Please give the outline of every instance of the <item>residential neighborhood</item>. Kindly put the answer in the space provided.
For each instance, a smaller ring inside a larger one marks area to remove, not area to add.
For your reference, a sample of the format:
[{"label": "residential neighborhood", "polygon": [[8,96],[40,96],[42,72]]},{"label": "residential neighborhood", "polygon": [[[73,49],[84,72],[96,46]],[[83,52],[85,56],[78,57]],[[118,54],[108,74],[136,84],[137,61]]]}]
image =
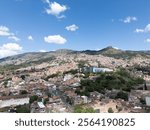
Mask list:
[{"label": "residential neighborhood", "polygon": [[20,113],[24,112],[31,113],[67,113],[82,112],[81,109],[90,109],[90,112],[103,113],[125,113],[136,112],[144,113],[150,111],[150,77],[146,70],[142,71],[140,67],[136,69],[137,62],[142,66],[146,66],[150,63],[149,59],[143,60],[139,58],[130,60],[117,59],[100,55],[93,56],[85,54],[70,54],[72,55],[64,54],[57,54],[56,59],[49,62],[38,64],[33,65],[29,67],[21,67],[12,71],[12,70],[1,72],[0,77],[0,112],[11,113]]}]

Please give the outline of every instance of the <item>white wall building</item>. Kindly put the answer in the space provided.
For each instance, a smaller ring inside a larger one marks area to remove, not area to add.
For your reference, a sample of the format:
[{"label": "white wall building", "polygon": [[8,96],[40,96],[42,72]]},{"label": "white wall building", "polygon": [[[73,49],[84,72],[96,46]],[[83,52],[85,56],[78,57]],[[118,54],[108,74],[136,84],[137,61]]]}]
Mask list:
[{"label": "white wall building", "polygon": [[0,100],[0,108],[3,108],[12,106],[16,106],[20,105],[29,104],[29,98],[28,97],[26,98],[12,99],[4,100]]}]

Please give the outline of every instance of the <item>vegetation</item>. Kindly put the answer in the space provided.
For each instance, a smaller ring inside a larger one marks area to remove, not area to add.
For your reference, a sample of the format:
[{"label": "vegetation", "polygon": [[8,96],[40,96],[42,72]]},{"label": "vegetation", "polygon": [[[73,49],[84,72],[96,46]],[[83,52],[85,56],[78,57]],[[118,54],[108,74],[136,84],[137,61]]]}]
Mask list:
[{"label": "vegetation", "polygon": [[6,89],[8,82],[6,79],[3,84]]},{"label": "vegetation", "polygon": [[25,95],[29,93],[25,90],[23,90],[19,93],[22,95]]},{"label": "vegetation", "polygon": [[150,108],[147,108],[146,111],[146,113],[150,113]]},{"label": "vegetation", "polygon": [[108,111],[108,113],[114,113],[114,112],[112,108],[109,108]]},{"label": "vegetation", "polygon": [[40,64],[44,62],[46,62],[51,61],[55,59],[55,57],[48,57],[50,58],[46,58],[40,59],[36,61],[31,61],[27,62],[17,65],[11,64],[3,66],[0,66],[0,73],[2,74],[8,71],[12,71],[16,70],[20,68],[25,68],[26,67],[35,65]]},{"label": "vegetation", "polygon": [[74,108],[74,113],[96,113],[96,112],[93,108],[89,107],[84,107],[81,105],[76,105]]},{"label": "vegetation", "polygon": [[33,102],[38,100],[38,96],[36,95],[34,95],[30,97],[29,103],[32,104]]},{"label": "vegetation", "polygon": [[[81,80],[81,87],[80,87],[82,91],[76,91],[76,93],[80,95],[84,95],[89,96],[89,93],[95,91],[102,93],[105,93],[106,90],[113,90],[111,89],[121,90],[126,92],[130,92],[131,89],[134,89],[134,85],[135,86],[139,84],[143,84],[144,82],[144,80],[138,77],[139,78],[131,76],[129,72],[128,72],[124,69],[122,69],[116,72],[110,73],[100,73],[96,75],[99,77],[93,80],[89,79]],[[119,95],[121,94],[119,93],[118,97],[122,98],[126,100],[127,100],[127,93],[123,93],[122,91],[123,96]]]},{"label": "vegetation", "polygon": [[144,98],[140,98],[140,103],[144,105],[146,105],[146,100]]},{"label": "vegetation", "polygon": [[49,91],[47,94],[48,97],[52,97],[52,95]]},{"label": "vegetation", "polygon": [[25,75],[21,75],[22,80],[25,80],[26,76]]},{"label": "vegetation", "polygon": [[44,99],[44,105],[46,105],[46,104],[49,100],[49,98],[45,98],[47,99]]},{"label": "vegetation", "polygon": [[138,55],[140,55],[147,58],[149,54],[150,53],[145,53],[141,51],[142,52],[138,51],[140,52],[132,51],[124,51],[116,49],[111,46],[107,47],[101,50],[95,51],[89,50],[83,51],[83,53],[91,55],[96,55],[101,54],[105,56],[112,57],[118,59],[130,59]]},{"label": "vegetation", "polygon": [[143,66],[137,65],[134,67],[137,71],[141,71],[150,75],[150,67],[148,66]]},{"label": "vegetation", "polygon": [[120,93],[119,91],[116,97],[116,98],[125,99],[123,100],[128,101],[128,93],[124,92],[121,91]]},{"label": "vegetation", "polygon": [[25,105],[27,104],[23,105],[20,105],[16,107],[16,112],[19,113],[30,113],[30,110],[29,105]]},{"label": "vegetation", "polygon": [[88,61],[87,61],[82,60],[78,61],[78,68],[82,68],[85,67],[86,64],[88,64]]}]

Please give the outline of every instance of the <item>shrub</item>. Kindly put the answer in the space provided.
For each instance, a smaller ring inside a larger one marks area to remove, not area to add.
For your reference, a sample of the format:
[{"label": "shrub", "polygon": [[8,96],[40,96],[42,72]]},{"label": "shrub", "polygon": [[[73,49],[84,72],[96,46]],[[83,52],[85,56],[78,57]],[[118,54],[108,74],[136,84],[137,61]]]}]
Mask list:
[{"label": "shrub", "polygon": [[112,108],[109,108],[108,111],[108,113],[114,113],[114,112]]}]

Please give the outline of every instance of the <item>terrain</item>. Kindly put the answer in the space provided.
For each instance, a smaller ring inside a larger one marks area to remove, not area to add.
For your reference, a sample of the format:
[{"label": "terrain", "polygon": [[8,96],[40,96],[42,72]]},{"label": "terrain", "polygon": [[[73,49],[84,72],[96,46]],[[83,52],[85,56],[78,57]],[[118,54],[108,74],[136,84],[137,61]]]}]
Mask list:
[{"label": "terrain", "polygon": [[40,113],[47,112],[149,112],[150,108],[146,102],[146,100],[150,95],[150,88],[149,84],[150,80],[150,51],[130,51],[121,50],[110,46],[98,51],[93,50],[75,51],[74,50],[62,49],[54,51],[48,52],[32,52],[8,57],[0,59],[0,111],[5,112],[11,112],[11,111],[19,113],[22,112],[36,112]]}]

